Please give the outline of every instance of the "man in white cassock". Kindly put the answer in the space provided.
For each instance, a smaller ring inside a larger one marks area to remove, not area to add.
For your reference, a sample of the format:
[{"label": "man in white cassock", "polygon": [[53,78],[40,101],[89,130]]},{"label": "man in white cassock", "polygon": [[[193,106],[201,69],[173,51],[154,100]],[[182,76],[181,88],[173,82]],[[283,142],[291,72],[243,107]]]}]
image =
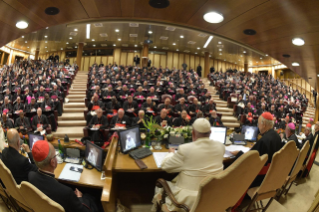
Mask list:
[{"label": "man in white cassock", "polygon": [[94,167],[96,164],[96,154],[94,153],[94,149],[91,148],[89,154],[88,158],[88,162],[90,162]]},{"label": "man in white cassock", "polygon": [[[169,149],[169,154],[164,159],[161,165],[162,169],[169,173],[179,173],[177,177],[171,181],[167,182],[173,194],[178,202],[185,204],[191,209],[196,199],[198,192],[200,182],[206,177],[208,176],[217,174],[223,171],[223,157],[226,149],[222,143],[209,139],[211,131],[211,126],[208,120],[204,118],[197,118],[193,125],[192,136],[193,142],[180,145],[176,154],[174,149]],[[156,202],[161,196],[162,192],[162,188],[157,188],[156,186],[153,204],[152,211],[156,211]],[[169,211],[184,211],[175,207],[169,198],[167,196],[165,203]]]}]

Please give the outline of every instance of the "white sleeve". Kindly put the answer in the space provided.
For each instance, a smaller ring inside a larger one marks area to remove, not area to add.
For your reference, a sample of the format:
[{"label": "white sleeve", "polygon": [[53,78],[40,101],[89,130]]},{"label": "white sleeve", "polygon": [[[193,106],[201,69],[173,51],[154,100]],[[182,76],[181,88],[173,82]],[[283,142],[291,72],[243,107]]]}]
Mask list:
[{"label": "white sleeve", "polygon": [[180,149],[175,153],[169,153],[164,159],[161,165],[161,168],[167,172],[169,173],[180,172],[183,170],[184,158],[184,156],[180,150]]}]

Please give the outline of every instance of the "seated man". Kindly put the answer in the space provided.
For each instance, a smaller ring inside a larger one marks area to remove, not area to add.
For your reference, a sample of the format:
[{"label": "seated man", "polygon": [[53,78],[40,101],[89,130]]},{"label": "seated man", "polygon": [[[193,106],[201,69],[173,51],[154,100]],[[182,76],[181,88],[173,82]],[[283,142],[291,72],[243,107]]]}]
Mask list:
[{"label": "seated man", "polygon": [[[179,175],[171,182],[167,182],[174,196],[179,203],[185,204],[191,209],[197,197],[200,182],[207,176],[217,174],[223,171],[223,156],[225,152],[225,148],[223,144],[209,139],[211,126],[209,122],[204,118],[199,118],[194,122],[192,132],[193,142],[180,145],[178,150],[175,154],[175,149],[171,148],[169,152],[162,162],[161,167],[164,170],[169,173],[174,173],[179,172]],[[156,188],[153,200],[153,206],[152,211],[156,211],[156,201],[158,196],[162,195],[162,189]],[[179,211],[179,209],[174,206],[168,198],[166,198],[166,205],[169,211]]]},{"label": "seated man", "polygon": [[224,126],[221,120],[218,116],[215,110],[214,109],[211,113],[211,115],[209,119],[209,121],[212,127],[213,126],[219,126],[223,127]]},{"label": "seated man", "polygon": [[8,129],[14,128],[12,120],[11,120],[8,118],[6,113],[3,113],[2,115],[1,124],[3,128]]},{"label": "seated man", "polygon": [[[258,119],[258,126],[260,133],[262,136],[251,149],[252,150],[256,150],[258,151],[260,156],[264,154],[268,154],[268,161],[263,168],[259,174],[250,186],[250,188],[256,187],[260,186],[267,172],[269,167],[272,160],[273,155],[282,148],[282,144],[281,139],[277,132],[273,130],[273,124],[274,124],[272,115],[268,112],[264,112]],[[237,157],[234,159],[236,159],[242,155],[243,154],[245,154],[241,151],[230,152]]]},{"label": "seated man", "polygon": [[173,124],[171,124],[175,127],[186,126],[190,125],[190,117],[187,117],[187,115],[188,115],[186,110],[184,110],[186,109],[182,110],[181,115],[180,117],[174,119]]},{"label": "seated man", "polygon": [[182,111],[187,109],[187,107],[185,103],[185,99],[186,98],[182,97],[179,99],[179,103],[175,105],[174,110],[176,113],[181,114]]},{"label": "seated man", "polygon": [[184,98],[184,100],[188,97],[186,96],[183,88],[182,88],[180,89],[179,90],[178,94],[176,94],[175,98],[176,102],[180,101],[181,98]]},{"label": "seated man", "polygon": [[96,94],[95,93],[92,97],[92,98],[89,104],[88,105],[88,111],[91,111],[87,113],[86,117],[87,125],[88,125],[91,119],[95,114],[94,111],[100,108],[102,108],[102,110],[104,106],[102,101],[99,100],[99,96]]},{"label": "seated man", "polygon": [[133,125],[139,125],[140,131],[143,127],[145,130],[144,122],[148,121],[147,120],[147,117],[145,117],[145,113],[144,110],[139,110],[138,115],[138,117],[133,118],[132,126]]},{"label": "seated man", "polygon": [[[10,129],[7,133],[7,138],[9,147],[2,150],[2,161],[11,172],[13,177],[15,180],[17,184],[21,184],[22,181],[28,181],[28,175],[30,171],[35,171],[35,172],[39,169],[34,164],[33,157],[31,153],[30,149],[27,144],[20,144],[20,139],[19,134],[16,129]],[[19,152],[21,148],[27,153],[29,158],[26,157],[19,153]]]},{"label": "seated man", "polygon": [[159,116],[155,117],[155,119],[156,123],[163,127],[167,126],[171,126],[171,119],[167,116],[167,112],[168,113],[166,109],[162,109]]},{"label": "seated man", "polygon": [[200,118],[204,118],[204,115],[202,111],[199,111],[196,115],[196,116],[191,118],[190,125],[194,125],[193,124],[196,120]]},{"label": "seated man", "polygon": [[142,110],[144,110],[144,112],[150,115],[154,115],[156,112],[156,103],[152,101],[152,98],[151,97],[147,97],[146,102],[145,101],[142,105]]},{"label": "seated man", "polygon": [[143,89],[142,86],[139,86],[137,90],[134,94],[134,99],[145,99],[145,95],[146,96],[144,92],[143,93]]},{"label": "seated man", "polygon": [[87,198],[85,194],[84,195],[77,189],[74,191],[70,188],[58,182],[55,178],[54,172],[57,166],[57,162],[56,153],[54,148],[52,144],[48,143],[47,141],[39,140],[33,145],[32,152],[36,164],[40,171],[33,171],[29,173],[28,178],[29,182],[39,189],[42,192],[51,199],[59,204],[63,207],[65,211],[90,212],[92,212],[93,207],[97,207],[94,203]]},{"label": "seated man", "polygon": [[207,113],[211,113],[214,109],[216,112],[216,105],[213,100],[214,99],[211,99],[207,102],[209,103],[205,105],[204,108],[204,112]]},{"label": "seated man", "polygon": [[110,128],[127,128],[127,127],[131,126],[131,121],[129,117],[125,115],[125,113],[123,109],[122,108],[118,110],[118,114],[112,117],[111,123],[110,124]]},{"label": "seated man", "polygon": [[39,133],[40,132],[44,130],[46,130],[49,125],[49,124],[48,120],[46,116],[42,114],[42,110],[43,109],[39,108],[37,110],[37,115],[34,116],[32,120],[32,128],[35,132],[36,129]]},{"label": "seated man", "polygon": [[302,142],[301,149],[302,147],[306,142],[306,141],[310,141],[309,142],[310,147],[307,153],[307,158],[306,156],[305,163],[310,154],[314,141],[314,137],[311,131],[311,125],[309,122],[306,126],[305,130],[304,131],[304,139],[303,137]]},{"label": "seated man", "polygon": [[258,116],[260,116],[262,113],[267,112],[266,107],[267,106],[263,103],[262,102],[261,106],[257,111]]},{"label": "seated man", "polygon": [[19,116],[16,120],[15,123],[15,127],[18,128],[19,131],[25,131],[25,132],[29,130],[30,128],[31,130],[31,124],[30,126],[29,119],[25,117],[24,118],[24,113],[21,109],[19,112]]},{"label": "seated man", "polygon": [[301,146],[298,140],[298,139],[295,134],[295,124],[291,122],[292,123],[290,123],[286,126],[285,133],[286,138],[287,142],[293,140],[296,144],[297,148],[301,149],[300,146]]},{"label": "seated man", "polygon": [[164,104],[159,107],[159,111],[162,111],[162,109],[166,109],[168,115],[169,114],[172,112],[173,108],[172,104],[171,106],[171,102],[170,98],[166,98],[164,102]]},{"label": "seated man", "polygon": [[5,97],[4,99],[4,103],[1,107],[1,113],[11,114],[12,112],[12,106],[9,102],[9,101],[8,97]]},{"label": "seated man", "polygon": [[192,104],[189,105],[188,110],[190,115],[195,115],[197,112],[202,111],[202,107],[199,103],[197,98],[194,98]]},{"label": "seated man", "polygon": [[133,101],[133,97],[132,96],[128,96],[127,101],[124,102],[123,107],[124,111],[129,115],[132,116],[136,116],[137,110],[138,110],[138,106],[136,102],[137,101]]},{"label": "seated man", "polygon": [[43,102],[41,104],[41,109],[44,111],[53,111],[55,108],[53,101],[51,100],[48,93],[46,93],[44,97],[45,97]]},{"label": "seated man", "polygon": [[31,99],[31,103],[26,106],[27,112],[28,113],[36,112],[38,108],[38,104],[36,102],[35,97],[32,97]]},{"label": "seated man", "polygon": [[25,106],[22,102],[21,104],[21,98],[18,96],[16,100],[16,102],[13,108],[13,112],[15,113],[21,110],[23,110],[24,112]]},{"label": "seated man", "polygon": [[108,138],[105,138],[103,133],[102,131],[106,129],[108,125],[108,121],[106,117],[103,114],[103,112],[101,108],[100,108],[96,110],[96,116],[93,116],[93,117],[88,125],[89,129],[99,129],[94,131],[90,130],[91,137],[93,141],[103,140],[103,141],[107,139]]}]

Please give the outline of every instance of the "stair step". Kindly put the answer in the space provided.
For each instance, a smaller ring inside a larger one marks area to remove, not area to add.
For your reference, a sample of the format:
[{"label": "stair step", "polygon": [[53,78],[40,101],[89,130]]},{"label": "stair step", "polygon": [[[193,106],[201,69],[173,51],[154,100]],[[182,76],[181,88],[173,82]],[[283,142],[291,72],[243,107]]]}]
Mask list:
[{"label": "stair step", "polygon": [[70,108],[64,107],[63,110],[63,112],[72,113],[77,113],[82,112],[88,109],[86,107],[76,108]]},{"label": "stair step", "polygon": [[233,116],[222,116],[221,120],[223,121],[221,122],[238,122],[238,120]]},{"label": "stair step", "polygon": [[233,109],[225,107],[216,107],[216,108],[218,112],[221,111],[229,112],[233,112]]},{"label": "stair step", "polygon": [[59,126],[59,127],[70,126],[84,126],[82,127],[86,126],[86,121],[84,120],[66,120],[68,121],[63,120],[65,121],[60,121],[58,122]]},{"label": "stair step", "polygon": [[59,122],[61,120],[85,120],[83,111],[81,114],[81,112],[77,113],[66,113],[66,112],[62,114],[63,115],[58,117]]},{"label": "stair step", "polygon": [[233,112],[223,111],[218,111],[216,112],[222,114],[222,116],[233,116]]},{"label": "stair step", "polygon": [[87,96],[84,94],[73,94],[75,95],[71,94],[73,95],[69,95],[66,97],[70,99],[73,98],[73,99],[76,98],[74,99],[80,98],[84,98]]},{"label": "stair step", "polygon": [[80,88],[82,89],[77,88],[79,89],[72,88],[68,91],[82,91],[86,92],[87,89],[85,88]]},{"label": "stair step", "polygon": [[83,102],[81,103],[66,103],[64,104],[64,108],[84,108],[85,107],[85,103]]},{"label": "stair step", "polygon": [[75,95],[80,94],[86,94],[86,91],[77,91],[71,90],[70,89],[69,94],[77,94]]},{"label": "stair step", "polygon": [[85,98],[71,98],[70,100],[69,98],[69,103],[73,103],[77,102],[81,103],[85,101]]},{"label": "stair step", "polygon": [[55,137],[58,137],[63,138],[65,135],[66,133],[69,137],[82,138],[83,136],[83,126],[79,126],[77,127],[58,127],[57,131],[53,133]]},{"label": "stair step", "polygon": [[223,125],[230,128],[239,127],[240,127],[240,123],[236,123],[238,122],[234,123],[236,122],[226,122],[222,124],[225,124]]}]

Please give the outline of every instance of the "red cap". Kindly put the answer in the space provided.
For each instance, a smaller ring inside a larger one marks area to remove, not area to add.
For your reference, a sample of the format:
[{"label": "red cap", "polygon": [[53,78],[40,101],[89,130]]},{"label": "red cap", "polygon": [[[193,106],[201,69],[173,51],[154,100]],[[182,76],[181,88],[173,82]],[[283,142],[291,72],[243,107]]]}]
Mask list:
[{"label": "red cap", "polygon": [[33,157],[35,161],[40,162],[42,161],[48,156],[50,148],[48,142],[44,140],[39,140],[35,143],[33,144],[32,153]]},{"label": "red cap", "polygon": [[309,122],[306,126],[306,127],[311,128],[312,126]]},{"label": "red cap", "polygon": [[264,112],[264,114],[263,112],[261,116],[264,118],[268,120],[271,120],[272,122],[273,118],[273,117],[271,113],[269,112]]},{"label": "red cap", "polygon": [[96,110],[100,108],[100,107],[96,105],[97,106],[93,106],[92,109],[92,110]]}]

